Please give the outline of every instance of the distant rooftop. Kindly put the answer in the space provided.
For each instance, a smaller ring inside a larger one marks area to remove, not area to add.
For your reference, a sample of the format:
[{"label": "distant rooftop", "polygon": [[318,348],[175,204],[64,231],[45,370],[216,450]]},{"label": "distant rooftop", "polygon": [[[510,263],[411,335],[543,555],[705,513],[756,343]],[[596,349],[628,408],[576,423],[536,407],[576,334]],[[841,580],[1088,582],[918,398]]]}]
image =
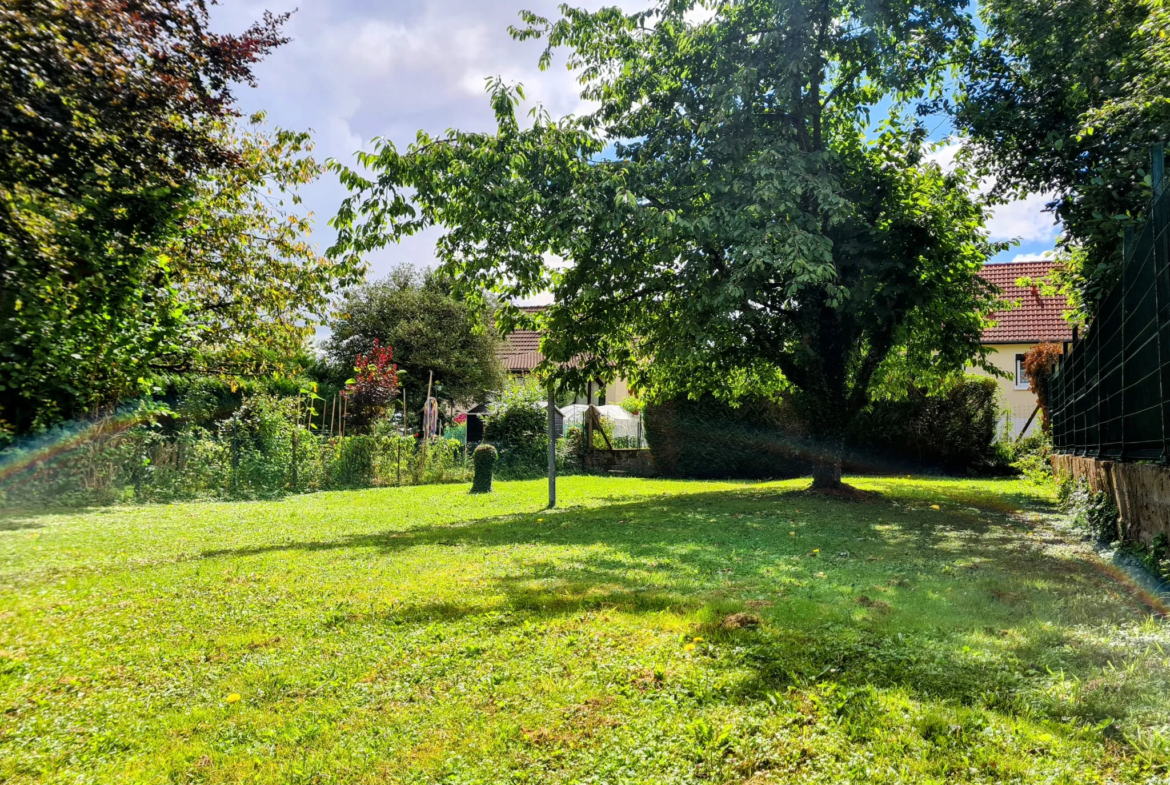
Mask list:
[{"label": "distant rooftop", "polygon": [[1019,304],[1013,309],[993,314],[996,325],[983,331],[983,344],[1014,343],[1060,342],[1071,340],[1071,325],[1061,316],[1069,307],[1065,297],[1042,295],[1036,286],[1021,287],[1015,284],[1020,278],[1042,279],[1052,271],[1054,264],[1051,260],[989,264],[984,266],[981,275],[1001,290],[1002,299]]},{"label": "distant rooftop", "polygon": [[[505,342],[498,351],[498,355],[505,369],[511,373],[524,374],[531,372],[543,359],[543,355],[539,352],[540,337],[538,332],[530,330],[515,330],[505,338]],[[522,306],[521,310],[531,313],[543,311],[543,306]]]}]

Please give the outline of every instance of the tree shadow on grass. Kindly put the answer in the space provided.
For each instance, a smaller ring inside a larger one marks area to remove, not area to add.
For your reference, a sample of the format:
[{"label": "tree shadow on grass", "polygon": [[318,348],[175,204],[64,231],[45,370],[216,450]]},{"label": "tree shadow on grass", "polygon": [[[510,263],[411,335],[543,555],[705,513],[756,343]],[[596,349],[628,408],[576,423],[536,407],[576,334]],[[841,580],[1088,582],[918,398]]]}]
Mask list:
[{"label": "tree shadow on grass", "polygon": [[0,518],[0,532],[5,531],[16,531],[42,529],[44,525],[36,522],[32,519],[25,519],[13,517],[11,518]]},{"label": "tree shadow on grass", "polygon": [[[284,551],[375,550],[379,558],[418,548],[499,548],[544,545],[539,557],[510,563],[507,574],[489,577],[486,595],[503,596],[503,607],[518,620],[539,622],[602,611],[644,615],[671,610],[688,618],[697,636],[739,652],[732,661],[713,660],[712,667],[739,670],[732,692],[748,701],[803,681],[820,679],[903,689],[919,697],[985,705],[1013,712],[1036,712],[1035,699],[1020,697],[1059,669],[1086,680],[1119,656],[1115,647],[1077,633],[1077,623],[1133,621],[1141,612],[1098,573],[1029,541],[1003,513],[943,502],[937,510],[923,500],[894,497],[858,504],[810,497],[802,494],[748,488],[695,496],[657,498],[593,508],[516,515],[448,525],[203,553],[204,558],[251,556]],[[486,613],[488,606],[471,600],[457,603],[421,603],[343,617],[338,623],[423,624]],[[1117,699],[1058,706],[1062,714],[1095,722],[1125,709]],[[750,613],[754,622],[741,629],[723,629],[722,619],[735,612]]]}]

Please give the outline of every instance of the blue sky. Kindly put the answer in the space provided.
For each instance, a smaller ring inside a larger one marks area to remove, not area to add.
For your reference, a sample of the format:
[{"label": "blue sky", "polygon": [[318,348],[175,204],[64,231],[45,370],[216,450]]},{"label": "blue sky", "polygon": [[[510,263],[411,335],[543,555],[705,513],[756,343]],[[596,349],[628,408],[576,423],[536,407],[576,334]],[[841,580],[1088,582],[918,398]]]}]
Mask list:
[{"label": "blue sky", "polygon": [[[237,98],[245,112],[267,111],[270,123],[289,129],[312,129],[319,158],[335,157],[347,163],[376,136],[385,136],[404,148],[421,128],[436,134],[448,129],[491,130],[494,122],[483,89],[485,78],[497,75],[524,83],[529,99],[542,102],[554,116],[585,110],[573,78],[561,61],[544,74],[536,68],[541,42],[513,42],[506,30],[522,7],[553,17],[559,0],[249,0],[229,0],[212,8],[214,25],[221,30],[241,30],[268,9],[277,12],[296,9],[286,29],[292,39],[257,68],[258,88],[240,87]],[[997,262],[1052,249],[1058,229],[1042,210],[1046,197],[1038,195],[998,209],[989,226],[995,239],[1021,239],[1021,245],[999,256]],[[436,230],[370,256],[370,276],[379,277],[394,263],[404,261],[423,266],[433,266]],[[302,193],[316,220],[315,240],[323,250],[332,241],[332,232],[326,223],[346,193],[329,175]],[[576,4],[591,7],[614,4],[614,0],[579,0]],[[633,0],[618,3],[633,7]]]}]

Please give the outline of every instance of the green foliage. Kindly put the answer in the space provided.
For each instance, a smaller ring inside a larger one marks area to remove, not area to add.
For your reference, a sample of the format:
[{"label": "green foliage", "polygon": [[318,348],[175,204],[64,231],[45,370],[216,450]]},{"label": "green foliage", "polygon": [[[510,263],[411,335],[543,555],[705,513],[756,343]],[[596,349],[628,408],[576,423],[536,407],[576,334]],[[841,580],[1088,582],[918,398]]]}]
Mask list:
[{"label": "green foliage", "polygon": [[1019,439],[1001,439],[1000,441],[1006,449],[1005,459],[1007,463],[1027,480],[1041,486],[1051,485],[1054,478],[1051,461],[1053,452],[1050,435],[1041,430],[1030,436]]},{"label": "green foliage", "polygon": [[329,488],[357,488],[368,487],[373,484],[375,470],[376,440],[370,436],[352,436],[339,440],[335,459],[330,464]]},{"label": "green foliage", "polygon": [[506,479],[523,479],[547,475],[548,455],[548,422],[547,405],[543,399],[546,393],[537,379],[531,377],[512,381],[491,403],[485,425],[484,438],[498,445],[500,458],[497,473]]},{"label": "green foliage", "polygon": [[677,785],[963,783],[1151,785],[1163,781],[1170,754],[1160,736],[1170,707],[1165,661],[1170,632],[1090,558],[1071,558],[1044,522],[1021,527],[1019,517],[1051,509],[1047,492],[1016,480],[854,479],[881,499],[849,503],[797,493],[805,483],[700,483],[575,476],[559,484],[560,510],[545,510],[545,482],[497,483],[491,495],[469,496],[462,487],[430,486],[316,494],[263,502],[161,505],[47,514],[18,511],[0,516],[0,702],[8,710],[0,743],[0,780],[12,785],[194,781],[272,785],[344,782],[425,785],[596,782]]},{"label": "green foliage", "polygon": [[989,34],[967,65],[955,118],[970,134],[981,163],[994,175],[998,194],[1007,198],[1023,193],[1054,193],[1052,206],[1065,234],[1064,269],[1056,280],[1085,315],[1095,313],[1096,304],[1118,278],[1125,228],[1141,220],[1151,195],[1150,144],[1166,141],[1170,128],[1170,11],[1161,0],[1070,0],[1058,3],[1029,0],[986,0],[979,8]]},{"label": "green foliage", "polygon": [[221,167],[195,183],[193,196],[186,203],[179,227],[161,247],[175,283],[176,308],[183,313],[182,336],[171,350],[151,359],[151,368],[190,370],[235,377],[295,374],[298,356],[332,305],[332,294],[340,287],[358,281],[365,265],[333,261],[321,256],[310,241],[312,217],[303,210],[299,189],[317,181],[324,168],[312,155],[313,144],[309,133],[266,128],[263,112],[252,116],[247,125],[217,123],[216,140],[233,155],[231,166]]},{"label": "green foliage", "polygon": [[1097,541],[1106,544],[1122,539],[1119,524],[1119,512],[1108,494],[1102,491],[1094,492],[1085,481],[1073,482],[1065,495],[1065,508],[1073,523]]},{"label": "green foliage", "polygon": [[794,477],[807,473],[809,464],[790,414],[778,402],[759,398],[739,401],[735,408],[708,395],[698,399],[679,399],[648,405],[644,414],[646,437],[654,456],[656,467],[667,476],[705,478],[761,478]]},{"label": "green foliage", "polygon": [[433,393],[437,399],[453,403],[482,402],[491,391],[503,388],[505,377],[495,352],[499,342],[488,315],[478,314],[466,303],[455,297],[442,279],[433,273],[424,274],[409,265],[399,265],[384,280],[360,285],[345,292],[324,347],[335,376],[341,380],[352,374],[353,356],[371,351],[376,340],[393,348],[401,384],[415,401],[421,401],[433,371],[435,383]]},{"label": "green foliage", "polygon": [[624,410],[634,415],[640,415],[645,408],[645,402],[639,397],[633,395],[629,395],[619,404]]},{"label": "green foliage", "polygon": [[998,381],[990,378],[958,376],[928,393],[912,387],[905,397],[874,401],[857,419],[848,433],[848,443],[858,464],[880,471],[932,468],[957,473],[995,471],[997,457],[995,445],[1000,414]]},{"label": "green foliage", "polygon": [[[339,236],[331,254],[353,257],[436,225],[447,229],[437,247],[445,269],[465,291],[492,290],[504,304],[549,289],[555,303],[538,315],[502,305],[501,326],[543,327],[546,368],[570,389],[620,374],[660,399],[720,391],[725,385],[774,386],[782,373],[795,411],[833,457],[849,424],[868,402],[872,383],[890,373],[943,376],[982,356],[980,311],[992,306],[979,270],[998,245],[987,242],[975,175],[962,166],[947,174],[927,158],[926,129],[910,116],[915,102],[942,93],[949,62],[972,42],[975,30],[961,0],[935,0],[911,5],[852,0],[758,0],[713,4],[660,0],[643,12],[563,10],[555,23],[526,12],[516,38],[546,38],[542,68],[560,46],[570,49],[569,66],[581,68],[582,97],[599,105],[591,115],[555,121],[537,108],[531,127],[521,127],[514,113],[522,92],[497,80],[488,83],[498,125],[494,133],[421,134],[404,153],[385,139],[358,159],[371,176],[335,165],[350,195],[333,221]],[[872,135],[871,108],[885,102],[891,113]],[[714,11],[705,22],[687,21],[700,5]]]},{"label": "green foliage", "polygon": [[[710,478],[725,477],[792,477],[807,473],[825,447],[809,433],[789,403],[760,398],[743,400],[735,407],[709,396],[698,399],[679,399],[648,406],[645,415],[647,440],[654,451],[656,465],[669,476]],[[913,388],[904,398],[875,400],[856,418],[845,435],[844,458],[851,470],[884,473],[929,469],[959,473],[992,471],[996,463],[995,439],[999,413],[996,380],[972,377],[954,379],[929,394]]]},{"label": "green foliage", "polygon": [[488,493],[492,491],[494,467],[498,458],[498,454],[496,448],[488,444],[480,444],[475,450],[473,456],[474,476],[471,493]]},{"label": "green foliage", "polygon": [[137,501],[144,502],[207,498],[274,498],[288,493],[345,488],[467,481],[469,475],[460,441],[438,439],[430,444],[424,460],[421,442],[410,436],[400,436],[384,420],[374,434],[329,438],[307,427],[303,401],[251,391],[221,410],[216,394],[226,393],[209,380],[188,387],[188,393],[173,410],[142,403],[139,409],[73,429],[57,428],[38,440],[0,452],[0,465],[6,470],[0,485],[0,504],[11,506],[71,506]]},{"label": "green foliage", "polygon": [[585,435],[582,429],[576,426],[572,426],[567,429],[565,437],[558,440],[556,446],[556,463],[558,472],[579,472],[584,470],[585,448]]},{"label": "green foliage", "polygon": [[199,180],[210,172],[227,173],[237,166],[237,151],[216,130],[236,112],[231,91],[237,82],[251,83],[254,64],[285,41],[279,30],[287,16],[269,16],[237,36],[210,32],[206,3],[181,0],[65,0],[6,3],[0,11],[0,418],[21,435],[145,391],[157,357],[183,353],[187,304],[181,293],[191,284],[162,249],[176,237]]}]

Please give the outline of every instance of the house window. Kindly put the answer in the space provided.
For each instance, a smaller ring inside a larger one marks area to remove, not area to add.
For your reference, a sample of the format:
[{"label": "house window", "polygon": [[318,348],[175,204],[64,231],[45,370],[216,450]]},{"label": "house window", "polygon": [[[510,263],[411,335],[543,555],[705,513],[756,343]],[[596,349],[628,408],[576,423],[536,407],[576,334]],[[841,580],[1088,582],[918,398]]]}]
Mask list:
[{"label": "house window", "polygon": [[1015,389],[1020,390],[1030,390],[1030,383],[1024,369],[1025,354],[1015,354]]}]

